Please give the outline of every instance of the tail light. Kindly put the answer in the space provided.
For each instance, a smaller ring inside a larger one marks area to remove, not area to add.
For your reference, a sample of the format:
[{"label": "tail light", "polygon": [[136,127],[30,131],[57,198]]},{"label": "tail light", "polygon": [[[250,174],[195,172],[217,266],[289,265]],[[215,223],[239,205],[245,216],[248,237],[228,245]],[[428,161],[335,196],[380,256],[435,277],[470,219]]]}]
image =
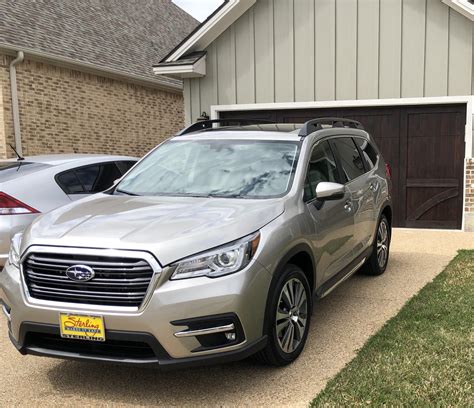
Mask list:
[{"label": "tail light", "polygon": [[385,164],[386,177],[389,179],[393,178],[392,177],[392,173],[391,166],[389,164]]},{"label": "tail light", "polygon": [[0,215],[13,215],[30,214],[39,213],[39,211],[35,209],[7,194],[3,192],[0,192]]}]

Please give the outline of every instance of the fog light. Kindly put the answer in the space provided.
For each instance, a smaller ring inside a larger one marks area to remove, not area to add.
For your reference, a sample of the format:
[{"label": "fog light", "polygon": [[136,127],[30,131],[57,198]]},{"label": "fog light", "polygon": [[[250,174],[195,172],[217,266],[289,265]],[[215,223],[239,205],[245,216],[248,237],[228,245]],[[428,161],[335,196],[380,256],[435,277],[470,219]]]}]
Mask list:
[{"label": "fog light", "polygon": [[231,341],[235,341],[236,339],[236,333],[232,332],[230,333],[226,333],[225,335],[227,339],[227,340]]}]

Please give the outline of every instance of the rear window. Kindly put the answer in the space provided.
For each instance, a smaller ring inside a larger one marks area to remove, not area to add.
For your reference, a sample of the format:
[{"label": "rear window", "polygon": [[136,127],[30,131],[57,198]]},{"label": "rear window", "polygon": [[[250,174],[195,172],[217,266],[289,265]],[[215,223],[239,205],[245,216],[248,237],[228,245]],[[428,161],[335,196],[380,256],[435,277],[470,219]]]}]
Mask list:
[{"label": "rear window", "polygon": [[45,164],[39,163],[20,161],[2,161],[0,164],[0,182],[4,182],[24,176],[35,172],[41,170],[51,167]]}]

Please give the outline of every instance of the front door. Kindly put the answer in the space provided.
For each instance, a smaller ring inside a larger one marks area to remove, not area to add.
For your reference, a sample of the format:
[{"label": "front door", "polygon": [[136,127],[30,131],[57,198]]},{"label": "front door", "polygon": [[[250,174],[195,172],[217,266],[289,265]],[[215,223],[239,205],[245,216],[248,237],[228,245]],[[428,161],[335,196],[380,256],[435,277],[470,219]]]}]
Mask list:
[{"label": "front door", "polygon": [[351,192],[347,189],[345,195],[342,199],[331,201],[321,201],[317,199],[315,194],[317,185],[321,182],[340,182],[340,175],[338,171],[334,155],[327,141],[321,141],[313,149],[308,167],[306,180],[304,197],[308,212],[313,228],[312,240],[316,262],[316,268],[322,283],[336,274],[351,262],[353,258],[354,236],[354,221],[352,208],[346,204],[351,201]]}]

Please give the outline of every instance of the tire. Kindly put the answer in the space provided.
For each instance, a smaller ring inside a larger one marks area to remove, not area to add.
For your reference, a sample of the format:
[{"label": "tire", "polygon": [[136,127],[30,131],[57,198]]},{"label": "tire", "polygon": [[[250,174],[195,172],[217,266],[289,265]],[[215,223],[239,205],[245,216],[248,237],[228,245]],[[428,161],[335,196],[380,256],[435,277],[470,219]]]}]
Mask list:
[{"label": "tire", "polygon": [[386,270],[389,259],[391,236],[391,230],[390,225],[385,215],[382,215],[377,226],[376,234],[373,245],[373,250],[371,255],[362,268],[360,272],[370,276],[381,276]]},{"label": "tire", "polygon": [[[287,264],[281,273],[269,294],[266,317],[264,324],[264,331],[268,338],[267,346],[255,356],[258,360],[268,365],[283,366],[290,364],[298,358],[304,348],[308,334],[311,318],[312,304],[311,291],[307,278],[300,268],[291,264]],[[299,303],[297,297],[301,295]],[[290,304],[294,305],[290,310]]]}]

